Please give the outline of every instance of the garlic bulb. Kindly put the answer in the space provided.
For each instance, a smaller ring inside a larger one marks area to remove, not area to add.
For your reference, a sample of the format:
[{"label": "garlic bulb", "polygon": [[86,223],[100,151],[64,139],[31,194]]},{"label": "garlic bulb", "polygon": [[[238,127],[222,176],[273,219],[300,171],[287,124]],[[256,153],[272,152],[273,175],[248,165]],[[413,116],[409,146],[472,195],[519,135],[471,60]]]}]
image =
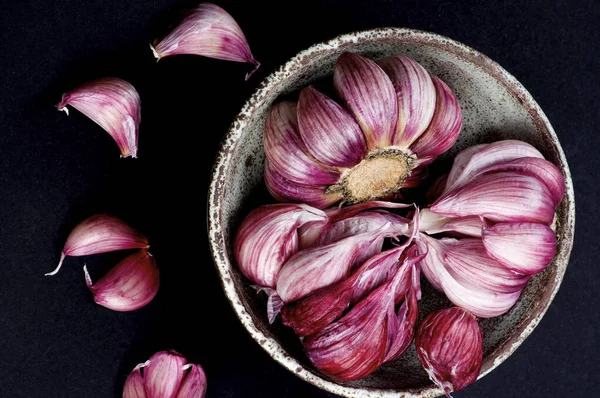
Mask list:
[{"label": "garlic bulb", "polygon": [[451,147],[458,137],[462,122],[462,114],[458,101],[446,84],[437,78],[431,76],[413,59],[398,56],[380,61],[380,65],[356,54],[344,53],[338,59],[334,74],[334,85],[344,107],[311,86],[302,90],[297,104],[287,101],[274,104],[267,119],[264,137],[264,144],[267,160],[265,164],[265,181],[269,190],[277,200],[307,203],[321,209],[340,201],[347,204],[392,198],[403,188],[417,185],[426,175],[423,166]]}]

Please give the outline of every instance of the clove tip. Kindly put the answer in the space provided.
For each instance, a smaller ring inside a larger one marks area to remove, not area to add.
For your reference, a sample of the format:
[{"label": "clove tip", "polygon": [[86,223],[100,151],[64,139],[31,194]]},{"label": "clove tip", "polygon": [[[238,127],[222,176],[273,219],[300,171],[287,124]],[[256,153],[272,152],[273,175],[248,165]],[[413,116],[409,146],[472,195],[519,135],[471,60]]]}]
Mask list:
[{"label": "clove tip", "polygon": [[160,54],[156,51],[155,47],[151,44],[149,44],[149,45],[154,57],[157,59],[157,63],[161,58]]}]

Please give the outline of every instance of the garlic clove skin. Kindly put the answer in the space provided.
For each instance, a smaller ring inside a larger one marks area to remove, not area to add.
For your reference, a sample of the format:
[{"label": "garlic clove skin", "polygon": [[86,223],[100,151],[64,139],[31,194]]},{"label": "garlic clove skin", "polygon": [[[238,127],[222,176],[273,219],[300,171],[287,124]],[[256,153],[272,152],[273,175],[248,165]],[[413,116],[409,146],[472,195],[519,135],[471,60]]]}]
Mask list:
[{"label": "garlic clove skin", "polygon": [[335,242],[348,237],[367,232],[374,232],[385,228],[395,235],[404,235],[408,233],[409,228],[409,224],[404,218],[388,212],[375,210],[373,211],[366,211],[350,217],[330,224],[321,231],[318,241],[319,246]]},{"label": "garlic clove skin", "polygon": [[272,106],[267,118],[264,135],[264,147],[266,156],[273,168],[284,178],[298,184],[308,186],[327,186],[335,184],[341,175],[337,169],[322,164],[309,153],[299,131],[296,106],[296,102],[284,101]]},{"label": "garlic clove skin", "polygon": [[96,303],[107,308],[117,311],[130,311],[138,309],[149,303],[156,296],[160,284],[159,271],[153,256],[145,250],[141,250],[127,257],[119,263],[104,276],[95,283],[92,282],[86,267],[84,266],[85,277],[87,286],[93,294]]},{"label": "garlic clove skin", "polygon": [[141,118],[141,103],[139,94],[131,84],[121,79],[115,78],[102,78],[85,84],[73,90],[63,94],[61,101],[57,106],[58,110],[68,112],[67,105],[71,106],[85,115],[101,127],[115,140],[121,152],[121,157],[137,157],[139,129]]},{"label": "garlic clove skin", "polygon": [[435,239],[421,233],[415,241],[420,253],[428,253],[420,263],[422,273],[436,289],[445,293],[449,300],[479,317],[488,318],[504,314],[515,304],[530,276],[517,274],[487,255],[481,239],[464,239],[458,240],[449,238]]},{"label": "garlic clove skin", "polygon": [[496,172],[498,173],[484,174],[480,175],[463,186],[459,186],[444,195],[429,208],[434,213],[448,217],[482,216],[496,222],[536,222],[550,224],[554,218],[555,204],[552,194],[547,186],[535,177],[515,172]]},{"label": "garlic clove skin", "polygon": [[279,295],[278,295],[276,290],[268,287],[261,286],[255,285],[250,286],[255,289],[257,293],[264,292],[267,294],[267,316],[270,324],[273,324],[277,316],[281,310],[284,305],[283,301]]},{"label": "garlic clove skin", "polygon": [[386,73],[373,61],[353,53],[346,52],[339,56],[335,66],[334,75],[334,86],[338,94],[359,124],[365,136],[367,145],[369,150],[391,146],[397,125],[398,113],[397,95],[393,85]]},{"label": "garlic clove skin", "polygon": [[145,249],[149,248],[148,239],[127,224],[116,217],[105,214],[99,214],[90,217],[78,224],[69,235],[62,251],[60,262],[55,270],[44,275],[49,276],[55,275],[59,271],[66,256],[80,256],[104,253],[120,250],[133,249]]},{"label": "garlic clove skin", "polygon": [[188,364],[184,366],[184,370],[190,369],[189,370],[182,383],[176,396],[176,398],[202,398],[205,396],[207,385],[207,379],[204,371],[200,365],[196,364]]},{"label": "garlic clove skin", "polygon": [[456,235],[474,237],[481,237],[482,234],[483,223],[480,216],[469,216],[457,218],[452,218],[441,216],[432,212],[428,209],[423,209],[420,213],[420,231],[430,235],[442,233],[450,233]]},{"label": "garlic clove skin", "polygon": [[255,60],[251,52],[247,41],[240,27],[230,14],[217,5],[209,3],[200,3],[176,28],[163,38],[155,40],[154,45],[150,46],[154,55],[158,60],[171,55],[186,54],[198,55],[223,60],[249,63],[255,65],[254,69],[246,75],[246,81],[259,68],[260,63]]},{"label": "garlic clove skin", "polygon": [[411,151],[417,155],[418,161],[421,165],[430,163],[438,156],[445,152],[452,147],[458,138],[462,125],[462,111],[458,100],[450,88],[439,78],[432,76],[431,78],[435,91],[435,111],[431,120],[427,128],[410,147]]},{"label": "garlic clove skin", "polygon": [[319,161],[327,165],[343,168],[350,168],[359,163],[366,156],[366,145],[363,133],[354,119],[347,111],[334,101],[311,86],[308,86],[301,91],[297,107],[299,132],[310,154]]},{"label": "garlic clove skin", "polygon": [[324,212],[310,206],[301,204],[277,204],[262,206],[252,211],[243,221],[236,233],[233,247],[236,260],[241,271],[248,279],[261,286],[275,288],[280,271],[283,265],[298,249],[298,240],[297,229],[306,223],[313,221],[321,221],[327,218]]},{"label": "garlic clove skin", "polygon": [[550,227],[537,223],[498,223],[493,226],[484,228],[482,239],[483,244],[488,255],[502,264],[512,271],[527,275],[537,274],[545,269],[553,259],[556,249],[556,236]]},{"label": "garlic clove skin", "polygon": [[419,359],[432,381],[443,390],[449,398],[451,392],[460,390],[476,381],[481,369],[483,358],[483,338],[480,326],[475,316],[461,308],[453,307],[432,312],[422,321],[417,331],[415,343]]},{"label": "garlic clove skin", "polygon": [[491,144],[478,144],[466,148],[457,154],[454,159],[452,168],[446,177],[446,185],[443,190],[434,198],[437,199],[443,194],[447,192],[452,188],[456,180],[461,174],[467,166],[474,154]]},{"label": "garlic clove skin", "polygon": [[342,197],[338,193],[326,194],[327,186],[311,186],[299,184],[291,181],[281,175],[268,159],[265,159],[264,170],[264,178],[266,186],[269,192],[277,201],[287,203],[305,203],[317,208],[322,209],[330,206],[339,201]]},{"label": "garlic clove skin", "polygon": [[399,115],[398,117],[397,130],[393,139],[394,145],[407,148],[427,129],[433,117],[436,106],[436,90],[429,74],[420,64],[408,57],[397,55],[380,60],[378,64],[390,78],[397,94]]},{"label": "garlic clove skin", "polygon": [[144,375],[143,375],[145,388],[148,398],[175,398],[183,380],[185,371],[184,366],[188,363],[185,358],[175,351],[170,350],[168,351],[161,351],[154,354],[149,360],[148,365],[143,369]]},{"label": "garlic clove skin", "polygon": [[477,146],[467,152],[467,156],[460,159],[458,167],[456,159],[448,178],[446,192],[447,192],[467,184],[475,178],[485,172],[489,167],[517,159],[526,157],[530,157],[544,159],[543,155],[533,146],[522,141],[514,140],[502,140],[481,147]]},{"label": "garlic clove skin", "polygon": [[374,233],[370,232],[351,236],[330,244],[303,250],[290,257],[281,270],[277,283],[277,292],[286,304],[297,300],[320,288],[331,285],[347,277],[353,267],[363,262],[381,250],[384,238],[390,233],[384,231]]},{"label": "garlic clove skin", "polygon": [[144,382],[141,372],[141,368],[147,365],[147,363],[142,364],[138,364],[134,369],[128,376],[125,382],[122,397],[125,398],[147,398],[147,395],[145,391]]}]

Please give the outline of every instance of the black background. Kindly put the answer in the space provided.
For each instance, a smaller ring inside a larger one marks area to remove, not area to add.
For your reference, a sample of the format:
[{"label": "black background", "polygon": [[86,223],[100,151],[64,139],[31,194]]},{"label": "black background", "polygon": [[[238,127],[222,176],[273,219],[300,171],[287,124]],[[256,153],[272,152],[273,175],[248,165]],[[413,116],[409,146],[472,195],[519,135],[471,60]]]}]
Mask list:
[{"label": "black background", "polygon": [[[342,33],[381,26],[403,26],[436,32],[454,38],[490,56],[521,81],[543,108],[557,132],[571,167],[578,211],[575,244],[563,285],[550,309],[530,338],[501,367],[454,397],[597,397],[600,386],[599,313],[598,187],[600,115],[599,88],[600,4],[596,1],[391,1],[326,0],[218,2],[239,21],[262,68],[249,82],[244,82],[245,65],[190,56],[171,57],[155,63],[147,43],[167,30],[194,1],[111,0],[1,1],[0,23],[0,396],[12,397],[119,397],[124,379],[133,366],[160,349],[175,348],[203,365],[209,378],[208,397],[332,397],[307,384],[271,360],[242,328],[222,293],[207,245],[205,206],[212,162],[221,138],[246,99],[266,75],[303,48]],[[132,313],[117,313],[96,305],[84,283],[82,264],[87,262],[95,279],[122,255],[68,259],[60,274],[49,279],[43,275],[54,268],[68,231],[82,218],[101,210],[118,215],[149,236],[161,269],[161,289],[153,303]],[[62,92],[93,78],[111,75],[129,80],[141,93],[143,108],[139,160],[122,159],[109,135],[76,111],[69,117],[54,108]]]}]

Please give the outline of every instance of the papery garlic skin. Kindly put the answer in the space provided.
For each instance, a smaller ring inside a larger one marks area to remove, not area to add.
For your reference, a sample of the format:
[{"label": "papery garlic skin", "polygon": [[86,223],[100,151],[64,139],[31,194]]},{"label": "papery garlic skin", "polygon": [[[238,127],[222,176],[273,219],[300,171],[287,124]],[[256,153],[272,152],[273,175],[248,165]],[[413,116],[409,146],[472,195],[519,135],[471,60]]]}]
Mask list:
[{"label": "papery garlic skin", "polygon": [[273,105],[267,119],[264,137],[265,154],[268,160],[265,166],[265,181],[269,190],[277,200],[305,202],[321,209],[337,201],[348,204],[395,198],[401,189],[415,186],[426,177],[423,166],[451,147],[458,137],[462,123],[462,113],[458,101],[448,86],[436,77],[432,77],[415,60],[400,56],[382,60],[379,64],[353,53],[343,53],[338,59],[334,72],[334,87],[341,100],[342,106],[312,87],[303,88],[298,103],[286,101]]},{"label": "papery garlic skin", "polygon": [[139,127],[141,119],[141,103],[139,94],[131,84],[121,79],[115,78],[102,78],[85,84],[73,90],[63,94],[61,101],[57,106],[59,110],[64,111],[68,114],[67,104],[78,110],[100,126],[113,138],[119,147],[122,157],[137,158],[139,131]]},{"label": "papery garlic skin", "polygon": [[148,239],[121,220],[116,217],[106,214],[99,214],[90,217],[78,224],[71,232],[68,237],[61,254],[60,262],[55,270],[45,275],[49,276],[54,275],[59,271],[66,256],[80,256],[104,253],[120,250],[133,249],[145,249],[149,248],[149,244]]},{"label": "papery garlic skin", "polygon": [[204,371],[200,365],[188,363],[182,355],[174,350],[157,352],[147,361],[136,366],[127,379],[123,391],[123,398],[203,398],[206,392],[207,380]]},{"label": "papery garlic skin", "polygon": [[254,69],[246,75],[246,81],[258,68],[261,64],[254,59],[242,30],[232,16],[219,6],[209,3],[200,3],[176,28],[163,38],[155,41],[151,48],[155,57],[159,60],[167,56],[182,54],[199,55],[222,60],[250,63],[256,65]]},{"label": "papery garlic skin", "polygon": [[455,307],[433,311],[420,324],[416,334],[415,344],[419,359],[432,381],[449,397],[451,392],[460,390],[476,381],[481,369],[483,358],[483,335],[477,319],[473,315],[461,308]]},{"label": "papery garlic skin", "polygon": [[117,311],[130,311],[138,309],[146,305],[154,298],[158,291],[160,283],[159,272],[154,257],[145,250],[140,250],[124,259],[94,284],[85,266],[83,267],[87,286],[93,294],[96,303],[107,308]]},{"label": "papery garlic skin", "polygon": [[298,240],[297,229],[308,222],[327,220],[326,214],[320,210],[307,205],[299,204],[278,204],[262,206],[252,211],[243,221],[236,233],[233,246],[235,257],[239,267],[243,274],[253,282],[261,286],[275,288],[281,268],[288,258],[298,251]]}]

